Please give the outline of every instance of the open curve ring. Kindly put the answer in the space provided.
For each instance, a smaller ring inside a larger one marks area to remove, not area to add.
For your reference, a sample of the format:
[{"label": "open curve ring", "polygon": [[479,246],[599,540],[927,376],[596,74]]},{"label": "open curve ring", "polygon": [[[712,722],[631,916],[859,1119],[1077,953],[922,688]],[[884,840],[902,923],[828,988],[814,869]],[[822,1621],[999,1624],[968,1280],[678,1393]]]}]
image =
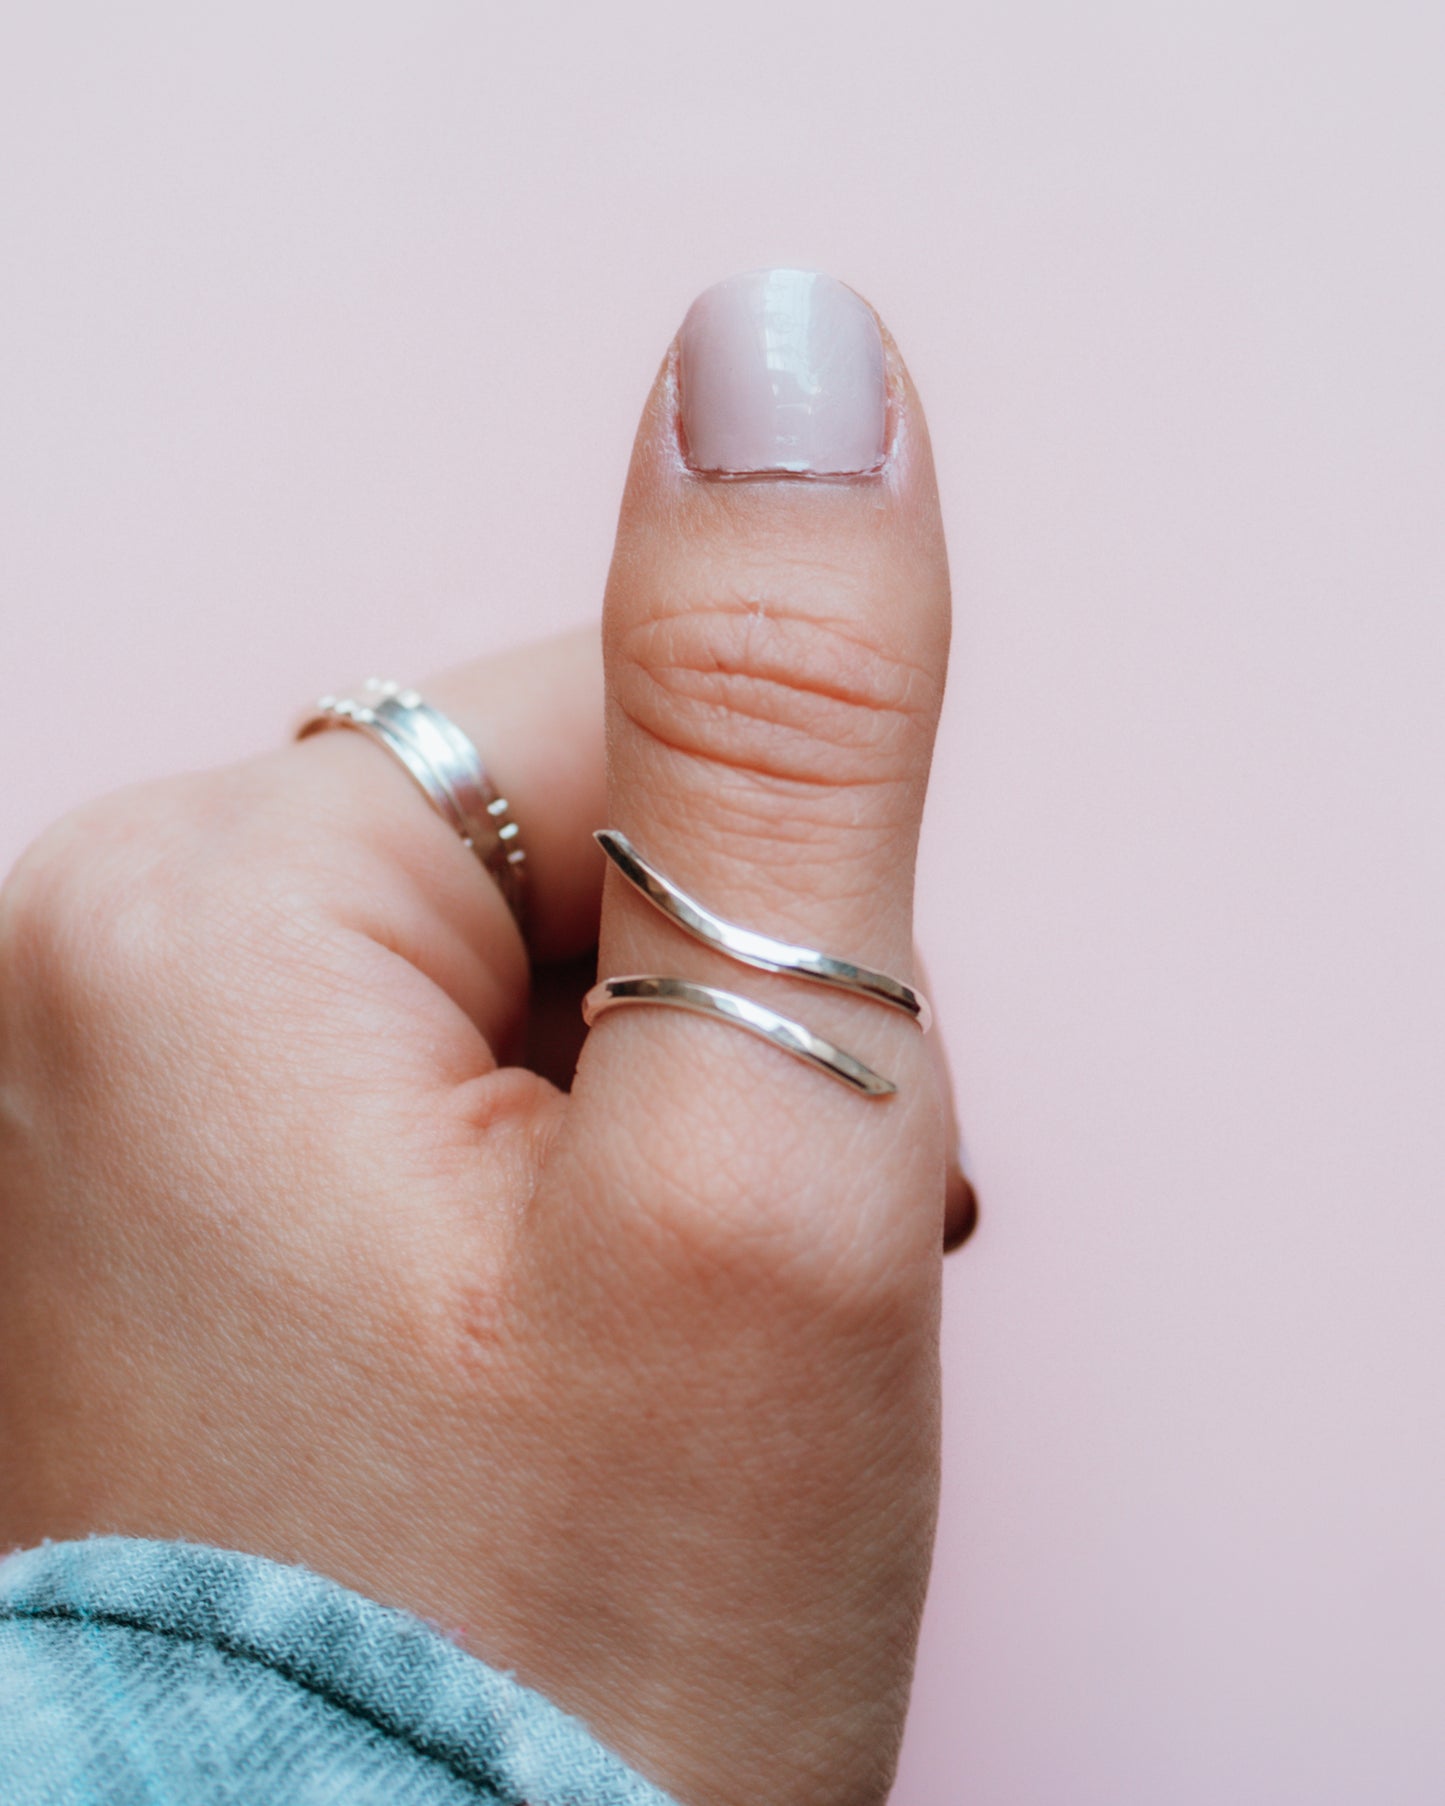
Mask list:
[{"label": "open curve ring", "polygon": [[[739,963],[855,994],[906,1014],[925,1032],[931,1023],[931,1011],[925,998],[911,986],[888,974],[741,927],[716,914],[661,872],[619,831],[604,828],[594,835],[607,856],[627,882],[678,927],[697,940]],[[606,1011],[625,1005],[660,1005],[720,1019],[745,1029],[869,1098],[894,1096],[897,1086],[851,1054],[792,1019],[739,994],[675,976],[634,974],[603,979],[588,992],[582,1008],[589,1027]]]}]

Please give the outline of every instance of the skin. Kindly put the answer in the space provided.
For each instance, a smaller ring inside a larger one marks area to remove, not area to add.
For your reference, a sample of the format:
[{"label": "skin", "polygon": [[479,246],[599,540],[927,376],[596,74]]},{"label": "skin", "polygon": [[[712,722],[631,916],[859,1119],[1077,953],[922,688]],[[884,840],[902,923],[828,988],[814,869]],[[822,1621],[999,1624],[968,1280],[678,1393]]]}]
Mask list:
[{"label": "skin", "polygon": [[[110,1532],[203,1540],[305,1564],[438,1623],[587,1721],[603,1740],[689,1806],[863,1806],[885,1798],[896,1761],[934,1530],[938,1480],[940,1239],[966,1232],[972,1199],[948,1157],[954,1141],[942,1060],[907,1021],[870,1003],[734,967],[684,937],[614,877],[588,836],[609,821],[728,917],[912,977],[912,869],[949,639],[947,569],[926,428],[906,371],[890,346],[892,454],[882,474],[840,482],[704,480],[681,463],[671,355],[644,410],[604,610],[605,704],[591,638],[559,641],[445,675],[422,690],[463,725],[504,780],[528,839],[539,1010],[528,1028],[528,953],[498,893],[385,753],[354,733],[329,732],[229,770],[137,788],[66,819],[24,858],[0,905],[0,1544]],[[569,1095],[541,1075],[570,1068],[577,977],[598,937],[602,972],[679,971],[789,1009],[898,1081],[898,1097],[870,1104],[735,1029],[666,1011],[617,1012],[586,1038]]]}]

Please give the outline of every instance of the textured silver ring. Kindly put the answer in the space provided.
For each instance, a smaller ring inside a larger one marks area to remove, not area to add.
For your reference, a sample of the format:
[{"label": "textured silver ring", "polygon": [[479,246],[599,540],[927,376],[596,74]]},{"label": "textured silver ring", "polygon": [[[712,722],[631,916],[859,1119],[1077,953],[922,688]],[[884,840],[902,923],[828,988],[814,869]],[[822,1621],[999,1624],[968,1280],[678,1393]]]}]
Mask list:
[{"label": "textured silver ring", "polygon": [[449,717],[425,702],[417,692],[387,680],[371,679],[356,697],[323,696],[297,730],[298,740],[334,727],[362,732],[390,753],[410,776],[439,815],[454,830],[496,882],[515,919],[522,923],[525,898],[525,851],[508,803],[491,781],[475,745]]}]

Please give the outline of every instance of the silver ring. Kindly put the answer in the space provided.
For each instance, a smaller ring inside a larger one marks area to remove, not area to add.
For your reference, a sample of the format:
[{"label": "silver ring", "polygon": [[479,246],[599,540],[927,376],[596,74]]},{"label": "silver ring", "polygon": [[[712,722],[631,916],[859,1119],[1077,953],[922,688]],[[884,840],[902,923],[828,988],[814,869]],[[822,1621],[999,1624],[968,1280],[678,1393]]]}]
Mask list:
[{"label": "silver ring", "polygon": [[726,921],[690,895],[646,859],[623,833],[605,828],[594,836],[614,865],[647,900],[692,937],[739,962],[758,968],[782,973],[864,996],[908,1014],[925,1033],[932,1024],[932,1011],[926,999],[915,988],[890,975],[798,945],[784,942]]},{"label": "silver ring", "polygon": [[[931,1011],[926,999],[906,982],[858,964],[748,930],[721,917],[694,898],[652,864],[618,831],[604,828],[594,836],[621,875],[665,916],[694,938],[737,962],[859,995],[906,1014],[925,1032],[931,1024]],[[721,1019],[747,1030],[868,1097],[883,1098],[896,1094],[896,1085],[841,1048],[796,1021],[736,993],[669,975],[628,975],[601,980],[584,998],[583,1016],[589,1026],[608,1010],[623,1005],[663,1005]]]},{"label": "silver ring", "polygon": [[525,851],[508,803],[491,782],[475,745],[450,718],[424,701],[417,692],[389,681],[370,679],[357,697],[324,696],[297,730],[298,740],[334,727],[359,731],[378,743],[401,764],[442,819],[448,823],[494,879],[515,918],[522,923],[525,894]]},{"label": "silver ring", "polygon": [[610,1009],[635,1005],[662,1005],[720,1019],[751,1032],[868,1097],[883,1097],[895,1094],[896,1085],[841,1048],[812,1032],[805,1026],[739,994],[674,977],[655,975],[630,975],[602,980],[583,999],[583,1017],[589,1027]]}]

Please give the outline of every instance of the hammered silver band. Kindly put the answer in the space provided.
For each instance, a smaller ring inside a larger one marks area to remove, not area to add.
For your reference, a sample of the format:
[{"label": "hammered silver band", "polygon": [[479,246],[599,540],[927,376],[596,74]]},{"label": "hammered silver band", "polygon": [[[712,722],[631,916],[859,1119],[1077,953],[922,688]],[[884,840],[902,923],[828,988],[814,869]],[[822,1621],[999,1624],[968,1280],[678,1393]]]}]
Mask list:
[{"label": "hammered silver band", "polygon": [[454,830],[496,882],[515,919],[522,923],[525,899],[525,851],[507,800],[495,788],[473,743],[449,717],[425,702],[417,692],[387,680],[371,679],[356,697],[323,696],[297,730],[298,740],[335,727],[361,732],[384,748],[405,769],[437,813]]},{"label": "hammered silver band", "polygon": [[[861,996],[907,1015],[925,1033],[933,1018],[926,998],[904,981],[853,962],[748,930],[717,915],[666,876],[617,830],[603,829],[595,837],[614,866],[639,894],[690,936],[735,961]],[[687,1010],[728,1022],[760,1037],[870,1099],[895,1095],[897,1086],[851,1054],[796,1021],[739,994],[673,976],[636,974],[602,979],[584,998],[583,1015],[589,1026],[609,1010],[623,1006],[653,1005]]]}]

